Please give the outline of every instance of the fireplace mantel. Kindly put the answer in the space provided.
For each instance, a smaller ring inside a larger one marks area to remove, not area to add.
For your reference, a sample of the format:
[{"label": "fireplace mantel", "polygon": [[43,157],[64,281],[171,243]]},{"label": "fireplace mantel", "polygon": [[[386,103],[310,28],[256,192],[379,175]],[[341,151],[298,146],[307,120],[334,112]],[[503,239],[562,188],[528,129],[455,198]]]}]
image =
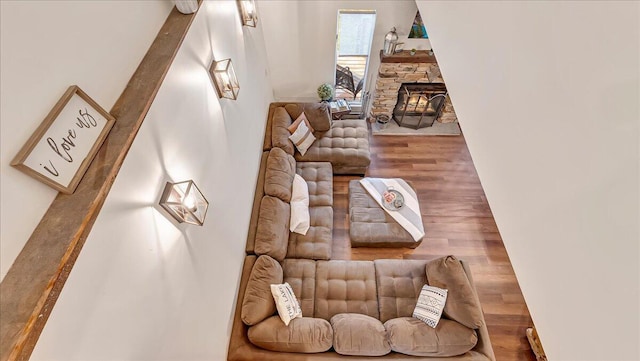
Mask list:
[{"label": "fireplace mantel", "polygon": [[438,64],[434,55],[429,55],[429,51],[425,50],[420,50],[416,51],[415,55],[411,55],[409,50],[404,50],[391,55],[383,55],[383,51],[381,49],[380,54],[381,63],[433,63]]}]

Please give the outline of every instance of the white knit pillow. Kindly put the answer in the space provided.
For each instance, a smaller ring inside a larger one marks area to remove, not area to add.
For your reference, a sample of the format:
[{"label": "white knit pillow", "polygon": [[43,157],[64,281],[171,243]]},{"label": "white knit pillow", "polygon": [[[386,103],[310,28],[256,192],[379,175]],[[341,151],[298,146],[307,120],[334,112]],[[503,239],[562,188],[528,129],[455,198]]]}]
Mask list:
[{"label": "white knit pillow", "polygon": [[308,186],[305,180],[299,175],[295,173],[292,189],[292,195],[290,203],[291,216],[290,217],[290,231],[304,235],[305,235],[310,227],[309,196]]},{"label": "white knit pillow", "polygon": [[289,138],[294,144],[300,153],[304,155],[315,140],[316,139],[309,128],[307,126],[305,122],[301,122],[293,134]]},{"label": "white knit pillow", "polygon": [[421,291],[415,308],[412,316],[423,321],[432,328],[436,327],[441,317],[447,298],[447,290],[427,285],[424,285]]},{"label": "white knit pillow", "polygon": [[288,326],[291,320],[295,318],[302,317],[302,312],[297,299],[290,285],[286,282],[283,284],[270,284],[271,292],[275,301],[278,313],[283,322]]}]

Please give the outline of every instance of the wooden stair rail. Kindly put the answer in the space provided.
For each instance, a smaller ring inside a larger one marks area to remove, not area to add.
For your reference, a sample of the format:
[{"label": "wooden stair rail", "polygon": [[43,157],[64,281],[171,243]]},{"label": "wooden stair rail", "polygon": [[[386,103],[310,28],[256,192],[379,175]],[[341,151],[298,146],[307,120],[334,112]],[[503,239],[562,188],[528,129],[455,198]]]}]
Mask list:
[{"label": "wooden stair rail", "polygon": [[197,12],[189,15],[180,14],[174,7],[148,51],[110,112],[116,119],[116,123],[97,154],[74,193],[70,195],[59,193],[35,229],[0,285],[0,361],[28,360],[74,264],[87,238],[116,177],[143,121]]}]

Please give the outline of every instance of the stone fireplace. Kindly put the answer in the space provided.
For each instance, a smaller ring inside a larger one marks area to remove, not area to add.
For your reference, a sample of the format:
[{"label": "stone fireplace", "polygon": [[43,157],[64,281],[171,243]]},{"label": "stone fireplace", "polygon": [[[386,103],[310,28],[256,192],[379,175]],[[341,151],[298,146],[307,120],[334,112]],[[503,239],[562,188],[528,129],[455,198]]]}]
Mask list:
[{"label": "stone fireplace", "polygon": [[[376,82],[375,91],[372,101],[371,111],[374,117],[380,114],[388,115],[391,119],[397,104],[402,85],[407,83],[422,84],[438,83],[444,86],[444,82],[434,55],[429,55],[427,51],[419,51],[414,55],[410,55],[410,51],[403,51],[393,55],[387,56],[383,56],[381,51],[381,62]],[[443,107],[437,119],[438,122],[447,123],[455,122],[457,118],[449,96],[446,96]]]}]

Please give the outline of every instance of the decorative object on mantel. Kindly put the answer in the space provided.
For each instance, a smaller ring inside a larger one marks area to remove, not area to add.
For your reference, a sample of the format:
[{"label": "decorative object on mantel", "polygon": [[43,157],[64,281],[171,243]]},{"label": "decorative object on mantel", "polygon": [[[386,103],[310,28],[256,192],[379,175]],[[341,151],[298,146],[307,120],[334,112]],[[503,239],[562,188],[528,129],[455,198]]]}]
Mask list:
[{"label": "decorative object on mantel", "polygon": [[239,84],[230,58],[219,61],[213,61],[210,67],[209,71],[214,81],[217,93],[220,98],[226,98],[236,100],[239,92]]},{"label": "decorative object on mantel", "polygon": [[75,190],[87,169],[115,122],[115,118],[112,116],[77,86],[70,86],[15,157],[11,163],[14,167],[52,187],[66,194],[72,194]]},{"label": "decorative object on mantel", "polygon": [[198,9],[199,5],[197,0],[174,0],[175,5],[178,11],[183,14],[191,14],[195,13]]},{"label": "decorative object on mantel", "polygon": [[187,223],[202,226],[204,221],[209,204],[193,180],[189,180],[176,183],[167,182],[159,203],[166,211],[180,223]]},{"label": "decorative object on mantel", "polygon": [[237,0],[237,3],[239,10],[243,26],[256,27],[257,23],[257,19],[256,8],[254,0]]},{"label": "decorative object on mantel", "polygon": [[413,56],[415,55],[417,50],[414,48],[413,47],[410,51],[410,55]]},{"label": "decorative object on mantel", "polygon": [[322,101],[331,101],[333,97],[334,93],[334,89],[332,85],[328,83],[324,83],[317,88],[317,93],[319,97]]},{"label": "decorative object on mantel", "polygon": [[398,40],[398,36],[396,32],[396,28],[392,27],[390,31],[385,35],[383,51],[384,55],[390,55],[394,54],[396,45],[397,45]]}]

